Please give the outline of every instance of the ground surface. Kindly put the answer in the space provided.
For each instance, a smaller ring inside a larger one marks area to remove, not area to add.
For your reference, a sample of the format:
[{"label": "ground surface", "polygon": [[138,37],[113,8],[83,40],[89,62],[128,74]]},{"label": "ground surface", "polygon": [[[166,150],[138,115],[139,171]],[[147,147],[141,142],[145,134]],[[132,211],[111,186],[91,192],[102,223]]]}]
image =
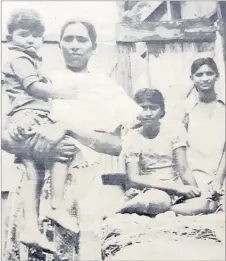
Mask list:
[{"label": "ground surface", "polygon": [[102,245],[102,255],[105,260],[225,260],[225,217],[224,213],[205,216],[187,217],[176,217],[170,212],[164,215],[160,215],[156,219],[134,214],[130,215],[126,214],[118,214],[108,218],[104,222],[103,226]]}]

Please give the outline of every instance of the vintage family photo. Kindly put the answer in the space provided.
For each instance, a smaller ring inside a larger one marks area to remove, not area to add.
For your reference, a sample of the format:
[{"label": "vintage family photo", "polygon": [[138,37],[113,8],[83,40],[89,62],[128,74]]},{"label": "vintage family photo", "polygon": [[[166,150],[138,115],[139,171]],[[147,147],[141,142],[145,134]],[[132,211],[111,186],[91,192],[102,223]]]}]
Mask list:
[{"label": "vintage family photo", "polygon": [[21,1],[10,1],[2,0],[1,119],[2,124],[1,147],[1,245],[3,261],[48,261],[129,260],[225,260],[225,180],[226,174],[225,151],[225,77],[226,47],[226,1]]}]

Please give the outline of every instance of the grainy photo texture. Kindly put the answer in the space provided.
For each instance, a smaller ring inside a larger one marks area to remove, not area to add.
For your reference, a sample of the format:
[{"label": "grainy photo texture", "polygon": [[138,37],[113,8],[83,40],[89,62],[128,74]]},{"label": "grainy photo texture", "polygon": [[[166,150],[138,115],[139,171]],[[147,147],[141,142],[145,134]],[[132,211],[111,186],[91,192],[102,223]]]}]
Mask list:
[{"label": "grainy photo texture", "polygon": [[2,261],[23,261],[154,260],[225,260],[225,114],[226,2],[221,1],[44,1],[2,1],[1,117],[2,125],[1,147],[2,177],[1,197],[2,201]]}]

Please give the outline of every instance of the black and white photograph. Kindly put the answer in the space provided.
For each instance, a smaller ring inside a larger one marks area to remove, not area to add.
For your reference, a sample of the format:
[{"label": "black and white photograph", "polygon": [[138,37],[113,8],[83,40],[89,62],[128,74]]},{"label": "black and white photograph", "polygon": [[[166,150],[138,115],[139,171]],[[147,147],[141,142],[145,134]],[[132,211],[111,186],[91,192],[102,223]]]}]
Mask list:
[{"label": "black and white photograph", "polygon": [[208,261],[225,260],[225,180],[226,174],[225,111],[226,55],[226,1],[123,1],[41,0],[37,1],[1,0],[1,7],[1,260],[6,261],[165,261]]}]

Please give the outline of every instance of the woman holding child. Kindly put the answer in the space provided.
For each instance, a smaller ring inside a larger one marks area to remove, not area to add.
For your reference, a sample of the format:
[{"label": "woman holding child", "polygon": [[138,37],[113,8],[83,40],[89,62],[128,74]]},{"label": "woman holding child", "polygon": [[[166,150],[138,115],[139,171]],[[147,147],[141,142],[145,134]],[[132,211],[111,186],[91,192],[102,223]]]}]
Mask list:
[{"label": "woman holding child", "polygon": [[[16,154],[26,151],[31,154],[49,155],[49,161],[69,162],[71,168],[79,166],[70,162],[80,154],[89,165],[84,172],[74,169],[78,181],[76,195],[83,194],[83,209],[87,208],[84,215],[97,216],[96,231],[96,236],[99,236],[100,223],[104,208],[116,202],[122,195],[122,191],[111,186],[103,187],[101,179],[100,153],[118,156],[122,147],[126,162],[129,175],[127,188],[135,188],[138,195],[126,203],[120,211],[125,212],[135,212],[152,215],[160,213],[170,209],[174,210],[174,204],[182,201],[186,202],[200,196],[200,192],[196,185],[196,181],[190,173],[186,160],[186,133],[182,126],[177,125],[168,130],[165,123],[161,124],[164,116],[164,101],[161,93],[156,90],[145,89],[138,92],[135,96],[136,105],[119,86],[103,76],[93,74],[88,72],[87,66],[92,54],[96,47],[96,32],[94,27],[91,23],[81,20],[72,20],[65,24],[62,29],[60,39],[60,47],[64,57],[66,68],[52,77],[53,93],[48,97],[53,98],[50,115],[51,119],[56,119],[59,123],[43,125],[39,124],[35,128],[26,121],[29,136],[24,143],[15,142],[15,136],[20,136],[24,131],[25,122],[22,118],[13,129],[5,130],[2,145],[4,149]],[[60,170],[55,168],[56,191],[55,195],[62,202],[62,185],[66,181],[63,174],[66,166],[62,164]],[[138,114],[142,126],[136,130],[132,130],[121,140],[122,130],[121,126],[126,123],[135,120]],[[100,247],[97,254],[91,253],[91,258],[100,258]],[[88,220],[83,226],[92,226],[95,220]],[[141,175],[140,171],[146,174],[153,174],[153,179],[146,175]],[[179,177],[187,186],[183,186],[179,181]],[[141,193],[143,189],[156,188]],[[82,183],[86,178],[90,179],[86,184]],[[159,202],[155,203],[154,198],[158,198]],[[93,183],[87,189],[88,183]],[[111,195],[115,195],[114,202]],[[143,144],[144,148],[137,146]],[[108,192],[111,196],[107,196]],[[53,219],[57,219],[56,215]]]},{"label": "woman holding child", "polygon": [[[27,245],[37,245],[46,250],[54,252],[54,246],[38,231],[38,221],[40,198],[46,167],[51,166],[52,210],[46,215],[69,230],[76,231],[76,220],[72,221],[63,209],[63,194],[68,167],[78,167],[78,152],[89,165],[86,171],[89,175],[92,183],[94,178],[94,189],[90,191],[85,184],[78,183],[76,194],[82,193],[89,195],[86,201],[88,214],[92,217],[97,216],[97,224],[90,224],[93,220],[83,226],[96,226],[100,229],[101,211],[101,197],[109,205],[107,194],[110,188],[104,192],[101,185],[99,153],[106,153],[112,155],[119,155],[121,146],[118,126],[124,122],[134,118],[140,109],[126,94],[123,89],[105,77],[98,75],[89,74],[87,70],[87,64],[96,46],[96,31],[91,23],[80,20],[70,21],[62,28],[60,44],[65,60],[66,67],[64,71],[60,72],[58,77],[52,79],[53,85],[38,72],[38,64],[41,60],[37,53],[44,31],[44,25],[39,15],[33,10],[19,11],[14,13],[8,25],[9,37],[13,48],[9,49],[12,58],[3,69],[5,88],[11,100],[11,109],[3,137],[2,148],[19,156],[21,161],[26,167],[28,179],[23,188],[26,192],[26,198],[24,199],[25,221],[26,226],[20,240]],[[53,110],[50,112],[49,98],[53,98],[52,105]],[[65,120],[65,113],[69,116],[75,112],[75,116]],[[72,143],[72,137],[76,139],[78,150],[75,146],[75,140]],[[58,123],[54,120],[54,116],[62,123]],[[99,248],[97,260],[100,254]],[[98,153],[93,152],[95,149]],[[47,158],[47,162],[43,159]]]}]

